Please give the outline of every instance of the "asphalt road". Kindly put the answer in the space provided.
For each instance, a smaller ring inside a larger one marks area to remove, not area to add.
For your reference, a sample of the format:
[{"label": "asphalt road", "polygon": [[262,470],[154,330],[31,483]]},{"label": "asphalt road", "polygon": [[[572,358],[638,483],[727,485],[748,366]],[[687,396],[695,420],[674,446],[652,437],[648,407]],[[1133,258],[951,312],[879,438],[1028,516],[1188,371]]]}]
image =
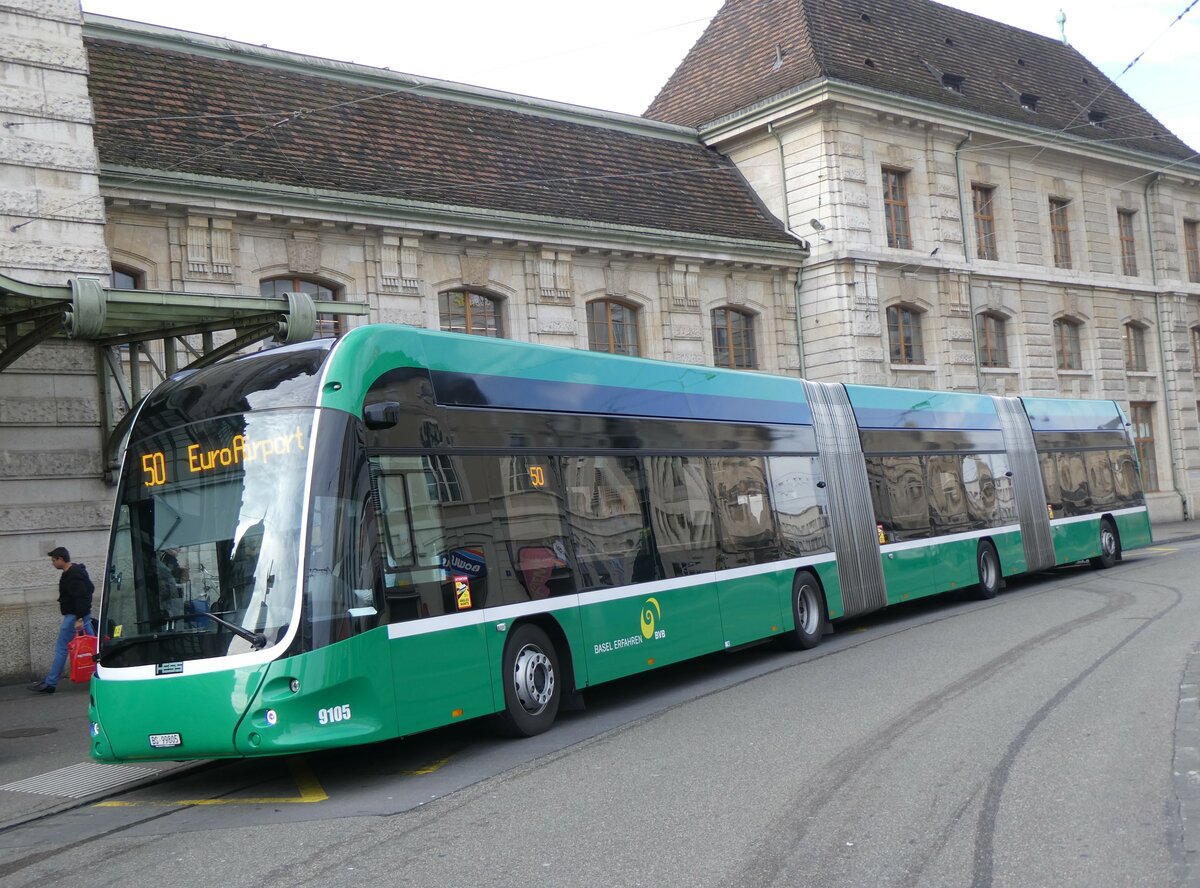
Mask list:
[{"label": "asphalt road", "polygon": [[844,626],[813,653],[783,653],[766,647],[719,656],[590,692],[586,711],[566,714],[551,733],[526,741],[498,741],[476,724],[351,751],[279,761],[204,766],[169,781],[0,833],[0,879],[7,888],[86,882],[89,886],[464,885],[638,886],[1173,886],[1199,883],[1192,852],[1200,846],[1200,722],[1195,655],[1200,639],[1200,542],[1188,542],[1132,553],[1114,570],[1068,569],[1017,582],[990,603],[939,598]]}]

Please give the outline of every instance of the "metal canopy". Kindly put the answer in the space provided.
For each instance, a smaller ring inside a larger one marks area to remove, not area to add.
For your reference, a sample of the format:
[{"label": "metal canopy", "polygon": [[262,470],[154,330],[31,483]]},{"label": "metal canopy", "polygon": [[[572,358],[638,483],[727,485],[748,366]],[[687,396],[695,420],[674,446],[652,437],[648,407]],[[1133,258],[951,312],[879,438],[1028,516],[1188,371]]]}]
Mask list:
[{"label": "metal canopy", "polygon": [[77,276],[65,286],[29,285],[0,274],[0,373],[37,345],[56,337],[94,344],[102,431],[105,439],[106,474],[111,478],[119,462],[119,451],[127,420],[145,387],[182,369],[202,367],[269,337],[283,344],[313,339],[321,316],[337,319],[368,314],[367,304],[316,300],[303,293],[287,293],[277,297],[238,296],[104,288],[99,277]]},{"label": "metal canopy", "polygon": [[312,314],[342,317],[367,315],[367,304],[332,301],[313,301],[298,293],[278,297],[217,295],[145,290],[120,290],[103,288],[98,278],[76,277],[66,286],[31,285],[0,275],[0,323],[5,333],[0,355],[0,372],[35,345],[57,335],[106,347],[226,331],[263,333],[250,341],[274,336],[278,341],[301,341],[312,336],[303,334]]}]

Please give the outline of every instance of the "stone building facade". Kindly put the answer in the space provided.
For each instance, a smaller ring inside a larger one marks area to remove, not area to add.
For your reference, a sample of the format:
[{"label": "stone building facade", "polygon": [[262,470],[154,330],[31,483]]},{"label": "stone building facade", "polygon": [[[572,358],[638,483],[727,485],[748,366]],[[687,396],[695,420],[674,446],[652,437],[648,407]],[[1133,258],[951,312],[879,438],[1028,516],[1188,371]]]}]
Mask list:
[{"label": "stone building facade", "polygon": [[1064,44],[923,0],[865,0],[856,4],[729,0],[651,106],[647,116],[697,127],[704,141],[735,160],[764,202],[793,230],[811,238],[812,253],[802,272],[801,315],[805,369],[809,378],[1014,395],[1117,399],[1134,421],[1153,520],[1192,518],[1200,489],[1200,262],[1196,243],[1200,217],[1200,155],[1178,140],[1077,52]]}]

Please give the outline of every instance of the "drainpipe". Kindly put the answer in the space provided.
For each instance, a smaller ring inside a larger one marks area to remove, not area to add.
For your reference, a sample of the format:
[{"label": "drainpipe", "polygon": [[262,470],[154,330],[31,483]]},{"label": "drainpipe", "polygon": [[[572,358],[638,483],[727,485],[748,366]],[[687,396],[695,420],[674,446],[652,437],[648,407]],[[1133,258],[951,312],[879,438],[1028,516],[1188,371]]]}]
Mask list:
[{"label": "drainpipe", "polygon": [[1156,321],[1158,325],[1158,341],[1160,360],[1160,373],[1163,390],[1168,439],[1168,450],[1173,488],[1181,501],[1184,520],[1190,520],[1189,500],[1181,485],[1176,460],[1176,446],[1174,426],[1172,419],[1172,401],[1167,370],[1166,350],[1164,341],[1166,330],[1163,322],[1154,240],[1149,193],[1151,188],[1157,184],[1162,177],[1160,173],[1155,173],[1149,179],[1143,191],[1152,277]]},{"label": "drainpipe", "polygon": [[[793,233],[790,221],[790,204],[786,187],[787,177],[786,166],[782,138],[774,124],[768,121],[767,128],[768,133],[774,137],[778,146],[778,154],[781,177],[781,188],[785,227],[789,233]],[[802,378],[806,378],[806,366],[801,315],[801,290],[803,278],[803,265],[797,268],[797,277],[794,289],[799,374]]]},{"label": "drainpipe", "polygon": [[955,148],[955,166],[956,180],[960,210],[960,219],[965,262],[967,266],[967,278],[969,309],[969,324],[971,332],[973,349],[973,360],[977,382],[977,391],[983,392],[983,380],[979,355],[978,330],[977,332],[973,288],[971,284],[971,265],[966,198],[963,187],[961,168],[961,152],[965,145],[971,141],[973,133],[969,130]]}]

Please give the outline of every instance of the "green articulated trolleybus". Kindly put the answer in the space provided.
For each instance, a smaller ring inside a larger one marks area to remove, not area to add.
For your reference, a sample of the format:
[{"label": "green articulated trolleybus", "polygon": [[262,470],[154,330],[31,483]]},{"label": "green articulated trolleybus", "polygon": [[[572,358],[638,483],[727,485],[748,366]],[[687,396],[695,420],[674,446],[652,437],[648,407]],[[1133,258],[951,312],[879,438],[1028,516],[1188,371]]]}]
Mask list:
[{"label": "green articulated trolleybus", "polygon": [[993,597],[1007,577],[1086,559],[1104,568],[1152,538],[1127,421],[1114,401],[1025,399],[822,383],[375,324],[331,340],[281,347],[175,375],[144,400],[131,426],[118,493],[100,617],[99,665],[91,685],[92,757],[105,761],[233,757],[292,753],[394,738],[484,715],[512,735],[533,735],[550,727],[564,698],[597,683],[774,637],[801,649],[816,645],[831,622],[955,588]]}]

